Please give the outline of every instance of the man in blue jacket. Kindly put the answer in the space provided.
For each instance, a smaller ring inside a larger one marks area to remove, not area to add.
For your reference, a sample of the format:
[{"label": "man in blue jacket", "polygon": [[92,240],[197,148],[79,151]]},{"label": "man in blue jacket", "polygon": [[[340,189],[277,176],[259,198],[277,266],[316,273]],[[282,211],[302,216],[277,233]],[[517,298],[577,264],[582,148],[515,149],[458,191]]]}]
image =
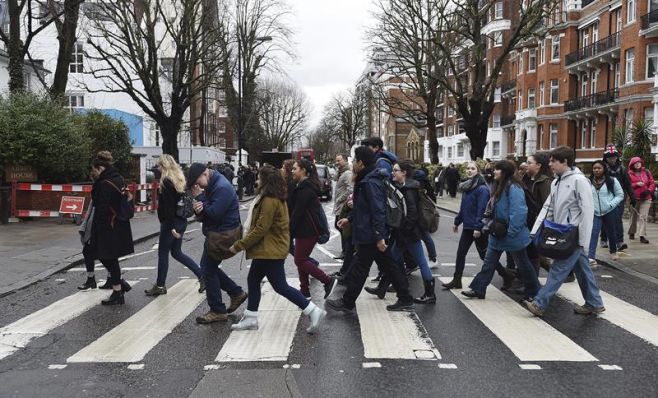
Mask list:
[{"label": "man in blue jacket", "polygon": [[347,288],[342,298],[326,300],[325,307],[335,311],[352,312],[356,301],[365,283],[373,261],[377,261],[383,272],[390,278],[399,298],[396,303],[387,306],[388,311],[413,311],[413,300],[409,291],[408,282],[404,273],[396,264],[391,253],[386,241],[390,232],[386,224],[386,189],[384,183],[386,173],[375,166],[375,154],[365,146],[359,146],[355,151],[354,171],[357,175],[355,182],[353,198],[353,209],[349,217],[338,221],[339,229],[351,224],[352,231],[352,241],[357,250],[352,262],[350,278],[346,281]]},{"label": "man in blue jacket", "polygon": [[[205,165],[198,163],[193,163],[190,168],[187,179],[188,185],[196,199],[194,203],[194,211],[202,221],[202,233],[207,236],[209,231],[218,232],[234,230],[240,225],[239,205],[236,193],[231,183],[218,171],[208,169]],[[204,315],[196,318],[197,323],[204,324],[227,320],[227,313],[233,313],[247,298],[247,294],[219,267],[220,261],[216,261],[209,257],[207,251],[207,237],[200,263],[206,282],[206,296],[211,310]],[[228,310],[222,301],[221,289],[226,291],[232,299]]]}]

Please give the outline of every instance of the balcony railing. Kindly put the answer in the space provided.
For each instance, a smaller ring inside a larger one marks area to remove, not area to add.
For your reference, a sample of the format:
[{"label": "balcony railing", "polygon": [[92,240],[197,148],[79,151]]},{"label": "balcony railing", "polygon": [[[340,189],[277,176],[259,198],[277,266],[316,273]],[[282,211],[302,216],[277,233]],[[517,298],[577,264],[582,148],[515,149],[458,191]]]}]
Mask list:
[{"label": "balcony railing", "polygon": [[501,84],[501,93],[505,93],[511,90],[515,89],[516,85],[516,79],[512,79],[512,80],[505,82]]},{"label": "balcony railing", "polygon": [[641,28],[642,30],[647,29],[652,25],[650,24],[658,23],[658,9],[655,10],[650,12],[651,13],[646,14],[641,17]]},{"label": "balcony railing", "polygon": [[508,115],[506,116],[502,116],[501,119],[500,123],[501,127],[510,125],[514,123],[516,115]]},{"label": "balcony railing", "polygon": [[618,89],[613,89],[611,90],[603,91],[591,95],[579,97],[565,102],[564,108],[565,112],[574,111],[587,108],[592,108],[614,102],[618,95]]},{"label": "balcony railing", "polygon": [[565,65],[567,66],[572,64],[595,56],[612,49],[620,47],[620,33],[617,32],[585,47],[581,48],[576,51],[566,55],[565,60]]}]

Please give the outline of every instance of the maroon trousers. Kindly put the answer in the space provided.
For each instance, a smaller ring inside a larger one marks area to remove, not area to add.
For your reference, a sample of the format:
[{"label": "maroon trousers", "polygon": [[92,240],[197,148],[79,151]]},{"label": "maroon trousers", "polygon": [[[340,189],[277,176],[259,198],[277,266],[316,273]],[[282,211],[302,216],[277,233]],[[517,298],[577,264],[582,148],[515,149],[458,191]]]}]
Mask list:
[{"label": "maroon trousers", "polygon": [[304,295],[308,296],[310,295],[309,284],[309,275],[323,283],[324,284],[331,283],[331,277],[324,273],[320,268],[310,261],[309,257],[317,241],[317,237],[309,237],[305,238],[295,238],[295,242],[294,261],[298,271],[300,283],[300,290]]}]

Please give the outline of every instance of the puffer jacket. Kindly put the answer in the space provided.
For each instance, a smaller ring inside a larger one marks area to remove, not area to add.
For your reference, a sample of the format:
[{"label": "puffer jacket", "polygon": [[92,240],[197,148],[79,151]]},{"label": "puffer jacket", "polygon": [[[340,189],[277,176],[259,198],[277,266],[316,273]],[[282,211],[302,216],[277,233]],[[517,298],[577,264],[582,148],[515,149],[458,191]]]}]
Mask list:
[{"label": "puffer jacket", "polygon": [[[314,187],[307,178],[298,183],[293,191],[290,200],[290,204],[292,211],[290,215],[290,233],[292,238],[301,238],[316,237],[320,235],[319,226],[319,221],[317,218],[316,213],[321,205],[318,198],[318,189]],[[321,209],[318,211],[325,211]]]},{"label": "puffer jacket", "polygon": [[384,179],[388,178],[386,171],[375,167],[371,167],[360,180],[356,181],[354,189],[353,200],[353,208],[348,218],[349,218],[352,229],[352,241],[355,246],[373,244],[382,239],[387,239],[389,236],[389,231],[386,225],[386,189],[384,183]]},{"label": "puffer jacket", "polygon": [[501,196],[495,203],[495,218],[507,222],[508,226],[506,235],[502,238],[497,238],[492,235],[489,236],[489,246],[494,249],[500,251],[518,251],[527,247],[530,242],[529,231],[526,222],[528,208],[525,201],[525,194],[523,188],[516,184],[510,184],[508,188],[504,191]]},{"label": "puffer jacket", "polygon": [[[654,179],[650,171],[647,170],[644,166],[644,161],[639,157],[633,157],[629,163],[628,174],[635,197],[638,200],[647,200],[651,201],[655,187]],[[634,165],[639,162],[642,166],[639,173],[635,173]],[[639,182],[643,182],[642,186],[638,185]]]},{"label": "puffer jacket", "polygon": [[592,183],[592,187],[594,210],[594,214],[597,216],[603,216],[614,210],[624,199],[624,193],[620,183],[616,178],[610,177],[614,184],[614,191],[610,192],[606,183],[603,183],[599,189]]}]

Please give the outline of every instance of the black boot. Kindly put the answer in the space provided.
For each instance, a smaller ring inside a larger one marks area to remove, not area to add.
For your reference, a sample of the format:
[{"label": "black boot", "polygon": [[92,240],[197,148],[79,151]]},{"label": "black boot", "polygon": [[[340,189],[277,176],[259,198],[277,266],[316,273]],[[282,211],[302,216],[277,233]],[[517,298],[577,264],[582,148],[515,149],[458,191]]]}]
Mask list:
[{"label": "black boot", "polygon": [[112,289],[112,285],[110,281],[110,276],[108,275],[104,284],[98,287],[100,289],[102,289],[107,290]]},{"label": "black boot", "polygon": [[442,285],[445,291],[446,290],[456,289],[460,289],[462,288],[461,277],[453,277],[452,281],[448,283],[443,283]]},{"label": "black boot", "polygon": [[97,284],[95,280],[95,277],[87,277],[87,279],[85,283],[77,287],[80,290],[86,290],[94,288],[97,288]]},{"label": "black boot", "polygon": [[113,291],[109,298],[101,301],[102,306],[103,305],[121,305],[125,304],[124,296],[124,292],[122,290],[116,291],[118,290],[113,290]]},{"label": "black boot", "polygon": [[121,290],[124,292],[129,292],[132,288],[130,284],[126,281],[123,279],[121,279]]},{"label": "black boot", "polygon": [[433,279],[429,281],[424,281],[425,292],[424,295],[419,298],[414,299],[414,303],[425,304],[436,304],[435,285],[435,280]]},{"label": "black boot", "polygon": [[382,276],[377,287],[375,288],[369,287],[365,287],[365,289],[364,290],[370,294],[375,295],[380,299],[384,299],[388,288],[390,283],[388,279],[384,276]]}]

